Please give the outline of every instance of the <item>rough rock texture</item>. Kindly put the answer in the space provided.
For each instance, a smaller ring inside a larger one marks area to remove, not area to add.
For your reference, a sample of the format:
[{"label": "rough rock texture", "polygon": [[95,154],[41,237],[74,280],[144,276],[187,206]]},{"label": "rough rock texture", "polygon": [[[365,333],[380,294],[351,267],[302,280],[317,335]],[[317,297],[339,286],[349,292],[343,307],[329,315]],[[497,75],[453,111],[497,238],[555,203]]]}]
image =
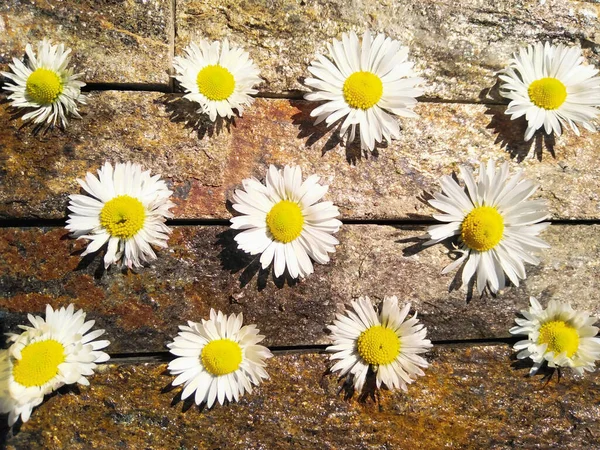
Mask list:
[{"label": "rough rock texture", "polygon": [[448,291],[455,274],[440,276],[440,270],[452,261],[444,244],[423,250],[417,237],[424,233],[423,227],[407,226],[345,225],[338,236],[341,243],[329,265],[316,265],[314,274],[300,282],[273,279],[271,272],[259,270],[258,258],[254,259],[237,250],[233,238],[235,232],[224,227],[176,227],[167,250],[160,252],[158,261],[136,273],[121,273],[116,267],[103,272],[101,255],[80,260],[83,243],[69,239],[65,229],[0,229],[0,304],[1,332],[17,331],[16,324],[26,322],[26,312],[42,313],[47,302],[55,307],[72,303],[88,312],[107,333],[113,353],[163,351],[165,345],[176,333],[178,324],[207,317],[211,307],[228,313],[243,312],[247,322],[256,324],[267,337],[267,344],[279,346],[323,344],[328,342],[326,326],[354,298],[366,294],[378,303],[384,296],[397,295],[402,302],[411,302],[435,340],[506,337],[518,311],[527,306],[530,294],[545,302],[552,298],[571,301],[574,307],[600,314],[595,281],[600,275],[598,265],[600,226],[552,226],[543,236],[553,247],[542,254],[540,267],[528,267],[529,278],[518,288],[510,287],[496,297],[474,295],[470,301],[466,290]]},{"label": "rough rock texture", "polygon": [[25,53],[25,44],[34,44],[47,37],[55,43],[63,43],[72,50],[72,62],[76,71],[85,73],[83,79],[90,82],[169,83],[170,58],[169,37],[172,36],[171,0],[3,0],[0,4],[0,70],[5,71],[13,57],[22,58]]},{"label": "rough rock texture", "polygon": [[8,442],[8,449],[170,448],[189,449],[338,449],[357,450],[368,449],[437,448],[468,449],[552,448],[571,449],[595,448],[600,431],[600,414],[597,405],[600,386],[598,374],[590,374],[580,380],[567,371],[558,383],[556,376],[546,385],[541,376],[526,377],[528,364],[515,361],[512,350],[505,346],[475,346],[457,348],[437,347],[427,357],[431,363],[426,375],[408,387],[408,393],[382,390],[360,402],[358,394],[346,401],[338,376],[326,373],[329,364],[325,355],[314,354],[277,356],[270,361],[267,368],[272,378],[236,403],[204,409],[179,401],[179,388],[171,390],[169,384],[173,378],[167,374],[165,364],[110,365],[91,379],[91,385],[55,395],[34,411],[32,417]]},{"label": "rough rock texture", "polygon": [[556,0],[541,2],[537,0],[499,1],[491,3],[486,0],[433,1],[405,0],[360,1],[332,0],[257,0],[249,1],[227,0],[179,0],[177,4],[177,29],[175,54],[180,54],[190,40],[227,38],[246,49],[258,65],[265,82],[259,87],[264,91],[279,92],[294,89],[308,90],[301,82],[309,74],[306,69],[317,53],[327,54],[326,43],[352,29],[361,33],[366,29],[382,31],[409,47],[411,60],[416,63],[416,70],[424,79],[425,96],[445,99],[498,100],[497,93],[491,95],[487,92],[496,82],[495,73],[504,68],[513,53],[521,46],[541,40],[550,40],[583,47],[590,63],[598,64],[598,6],[590,3]]},{"label": "rough rock texture", "polygon": [[175,218],[228,218],[231,214],[226,204],[233,190],[240,187],[242,179],[253,176],[262,179],[269,164],[299,164],[306,174],[318,173],[331,186],[327,197],[338,205],[345,219],[429,219],[434,211],[422,199],[424,192],[439,191],[438,178],[458,170],[458,164],[474,164],[479,159],[510,160],[512,170],[523,168],[527,176],[542,185],[537,195],[547,200],[553,219],[593,219],[598,217],[600,205],[597,187],[600,183],[600,170],[597,161],[600,133],[583,132],[580,138],[569,132],[555,139],[539,135],[529,144],[523,143],[524,122],[510,120],[502,106],[421,103],[417,108],[420,118],[402,120],[403,129],[401,138],[367,158],[356,147],[339,144],[336,131],[313,126],[309,113],[313,106],[309,102],[261,99],[233,124],[222,124],[221,132],[207,126],[194,112],[194,105],[178,96],[153,93],[102,92],[91,95],[82,120],[73,121],[67,131],[56,130],[35,136],[19,122],[10,120],[6,109],[0,108],[0,137],[0,218],[65,218],[69,194],[80,192],[75,179],[95,170],[106,161],[136,161],[167,179],[174,191]]}]

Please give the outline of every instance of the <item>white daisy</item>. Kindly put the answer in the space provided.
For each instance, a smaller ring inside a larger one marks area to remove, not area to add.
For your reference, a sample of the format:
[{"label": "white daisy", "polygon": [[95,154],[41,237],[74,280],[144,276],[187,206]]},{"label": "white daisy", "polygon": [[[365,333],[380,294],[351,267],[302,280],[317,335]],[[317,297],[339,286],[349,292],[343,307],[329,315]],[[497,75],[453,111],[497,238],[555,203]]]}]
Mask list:
[{"label": "white daisy", "polygon": [[95,198],[79,194],[71,195],[68,208],[71,212],[66,227],[77,238],[87,239],[91,241],[82,256],[98,251],[108,241],[108,247],[104,258],[105,268],[120,261],[128,267],[141,267],[142,263],[157,259],[151,245],[166,249],[168,236],[171,231],[164,223],[167,218],[172,218],[172,213],[168,210],[175,205],[170,200],[171,192],[159,175],[150,176],[150,171],[142,171],[141,166],[130,162],[116,164],[115,168],[108,162],[97,171],[99,179],[89,172],[84,180],[77,180],[83,189]]},{"label": "white daisy", "polygon": [[341,222],[334,217],[339,216],[338,208],[328,201],[318,202],[328,190],[328,186],[318,184],[319,177],[315,175],[310,176],[303,182],[300,166],[285,166],[284,170],[279,170],[274,166],[270,166],[266,178],[266,186],[254,178],[242,180],[243,190],[235,190],[233,208],[244,215],[231,218],[232,229],[246,230],[235,236],[238,247],[252,255],[262,253],[260,260],[263,269],[268,267],[273,260],[275,277],[281,276],[287,267],[289,275],[294,278],[307,276],[313,272],[313,265],[310,258],[323,265],[329,261],[329,253],[335,252],[335,247],[339,242],[332,234],[339,230]]},{"label": "white daisy", "polygon": [[332,60],[317,54],[317,60],[312,62],[308,69],[315,78],[306,78],[305,83],[317,91],[305,95],[306,100],[327,102],[313,109],[310,116],[317,117],[315,124],[325,121],[328,126],[345,117],[340,128],[340,135],[344,136],[349,129],[349,142],[354,141],[356,126],[359,125],[361,145],[363,149],[373,150],[376,142],[388,141],[399,136],[400,129],[396,119],[388,113],[406,117],[418,117],[412,110],[417,101],[415,97],[422,94],[424,90],[414,87],[424,80],[415,76],[412,69],[414,64],[407,61],[408,49],[401,46],[399,42],[379,33],[373,38],[369,31],[365,31],[361,44],[354,32],[342,34],[342,41],[335,40],[327,46]]},{"label": "white daisy", "polygon": [[539,42],[519,50],[510,61],[509,66],[499,77],[504,82],[501,87],[500,94],[511,100],[506,112],[513,120],[525,115],[528,124],[524,140],[529,141],[536,131],[543,126],[547,135],[553,131],[560,136],[562,128],[561,124],[570,126],[577,135],[579,135],[578,122],[591,132],[597,130],[591,121],[597,116],[600,103],[600,78],[595,76],[599,71],[592,66],[581,65],[584,60],[580,48]]},{"label": "white daisy", "polygon": [[61,308],[54,311],[49,304],[46,308],[46,318],[28,315],[29,320],[33,326],[20,326],[24,331],[20,334],[8,334],[8,342],[12,343],[8,350],[0,352],[0,413],[9,413],[9,424],[13,425],[20,416],[23,422],[27,422],[34,407],[42,403],[44,396],[66,384],[78,383],[86,386],[90,384],[85,377],[93,374],[96,364],[107,361],[110,357],[100,350],[108,346],[110,341],[105,340],[99,341],[95,340],[105,332],[101,329],[89,332],[94,325],[94,321],[85,321],[86,314],[81,310],[75,312],[72,304],[65,308]]},{"label": "white daisy", "polygon": [[354,388],[360,392],[364,386],[369,367],[376,372],[376,384],[379,389],[382,383],[389,388],[400,388],[406,392],[408,384],[424,374],[421,368],[428,368],[428,362],[419,355],[432,347],[431,340],[425,339],[427,330],[417,319],[417,314],[405,321],[410,308],[410,303],[400,310],[397,297],[384,297],[381,313],[377,314],[368,297],[362,297],[351,303],[352,309],[343,314],[337,314],[333,324],[327,327],[331,330],[334,345],[327,347],[327,351],[334,352],[330,359],[339,360],[330,370],[339,371],[341,376],[351,373],[354,377]]},{"label": "white daisy", "polygon": [[259,69],[247,53],[241,48],[234,46],[230,48],[228,40],[224,40],[222,44],[218,41],[210,42],[206,40],[200,40],[199,45],[193,42],[184,49],[186,57],[175,57],[174,66],[177,72],[176,78],[186,90],[185,98],[197,102],[202,106],[197,113],[207,113],[211,121],[215,121],[217,116],[231,118],[235,108],[241,116],[244,106],[250,106],[254,99],[249,96],[259,92],[252,87],[262,82],[259,76]]},{"label": "white daisy", "polygon": [[595,371],[595,360],[600,359],[600,338],[596,337],[599,328],[592,325],[598,320],[595,316],[590,316],[588,312],[581,312],[573,310],[570,304],[552,300],[548,302],[548,306],[545,310],[534,297],[530,297],[531,307],[520,312],[526,318],[516,318],[517,326],[510,329],[511,334],[527,334],[529,339],[520,341],[514,345],[514,349],[519,351],[517,359],[531,358],[534,362],[529,374],[535,374],[546,360],[549,367],[570,367],[580,376],[586,371]]},{"label": "white daisy", "polygon": [[435,193],[429,203],[444,214],[432,216],[437,220],[448,223],[428,227],[429,241],[424,245],[432,245],[454,236],[459,236],[461,257],[443,269],[442,274],[450,272],[466,261],[462,273],[462,281],[465,287],[477,271],[477,288],[480,295],[487,284],[493,294],[505,286],[505,274],[516,287],[521,279],[525,279],[526,275],[524,263],[539,265],[539,259],[533,254],[544,248],[549,248],[548,244],[536,236],[550,224],[540,222],[550,217],[545,202],[541,200],[528,200],[539,187],[532,182],[523,178],[521,169],[509,179],[509,170],[507,161],[496,171],[494,160],[489,160],[487,168],[481,163],[477,182],[470,168],[460,166],[460,172],[467,188],[462,188],[451,176],[442,176],[440,183],[444,193]]},{"label": "white daisy", "polygon": [[73,74],[73,68],[67,68],[69,63],[71,50],[65,48],[63,44],[53,46],[49,40],[42,40],[37,47],[37,56],[30,44],[26,44],[27,66],[15,57],[9,66],[12,72],[0,72],[5,77],[11,80],[15,84],[7,83],[2,88],[13,93],[9,97],[12,107],[32,109],[31,111],[23,115],[22,119],[26,121],[31,120],[35,123],[44,123],[55,125],[58,119],[64,127],[67,123],[67,114],[80,118],[77,108],[77,102],[85,104],[85,97],[80,92],[81,87],[85,86],[84,82],[77,80],[84,74]]},{"label": "white daisy", "polygon": [[194,399],[197,406],[204,402],[209,409],[217,399],[221,405],[226,401],[237,401],[245,392],[252,393],[252,384],[258,385],[262,379],[269,379],[268,375],[264,369],[267,359],[273,356],[267,347],[256,345],[264,339],[255,325],[247,325],[242,327],[243,315],[228,315],[210,310],[210,319],[197,323],[188,320],[188,326],[179,326],[180,331],[172,343],[167,344],[171,353],[178,357],[169,363],[168,368],[172,374],[177,376],[172,384],[176,386],[184,384],[181,398],[184,400],[195,393]]}]

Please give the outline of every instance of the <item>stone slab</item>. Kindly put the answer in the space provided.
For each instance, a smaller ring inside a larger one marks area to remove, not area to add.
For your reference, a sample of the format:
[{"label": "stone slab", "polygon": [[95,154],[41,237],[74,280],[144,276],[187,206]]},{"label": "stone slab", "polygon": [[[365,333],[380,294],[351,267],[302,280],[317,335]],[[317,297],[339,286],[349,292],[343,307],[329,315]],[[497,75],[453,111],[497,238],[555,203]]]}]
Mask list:
[{"label": "stone slab", "polygon": [[171,0],[110,0],[3,0],[0,5],[0,70],[6,71],[13,57],[22,58],[25,53],[25,44],[30,43],[35,47],[38,41],[47,38],[55,43],[63,43],[72,50],[72,63],[77,73],[83,72],[85,82],[120,83],[169,83],[171,52],[169,45],[172,35]]},{"label": "stone slab", "polygon": [[509,337],[508,329],[513,326],[516,313],[527,306],[531,294],[545,304],[551,298],[572,302],[573,306],[600,315],[600,307],[597,301],[597,281],[600,276],[600,226],[553,226],[542,235],[553,247],[541,254],[542,263],[538,267],[528,266],[528,278],[519,288],[509,287],[495,297],[468,295],[467,291],[450,289],[455,274],[440,275],[441,270],[451,262],[448,248],[442,244],[424,250],[418,237],[424,233],[423,227],[407,226],[345,225],[337,235],[341,243],[329,265],[315,265],[315,273],[300,282],[273,278],[271,272],[259,270],[259,261],[237,250],[233,230],[219,226],[176,227],[169,242],[170,248],[159,253],[159,259],[137,272],[120,272],[116,267],[104,272],[101,255],[79,260],[84,243],[70,239],[65,229],[0,228],[0,332],[18,332],[17,324],[26,322],[26,313],[43,313],[47,303],[56,308],[71,303],[85,310],[107,333],[111,353],[141,353],[162,351],[178,330],[178,325],[208,317],[210,308],[244,314],[246,323],[256,323],[270,346],[301,346],[330,343],[326,326],[355,298],[366,295],[378,303],[385,296],[397,295],[402,304],[410,302],[428,328],[432,340],[492,339]]},{"label": "stone slab", "polygon": [[91,379],[91,386],[68,389],[50,398],[33,412],[32,418],[7,440],[7,449],[171,448],[188,449],[341,449],[437,448],[468,449],[554,448],[571,449],[596,448],[600,434],[600,382],[597,372],[578,379],[566,371],[557,383],[556,375],[547,385],[542,376],[526,377],[527,365],[514,361],[514,353],[506,346],[471,346],[454,348],[438,347],[426,355],[431,364],[424,376],[408,387],[408,392],[382,390],[371,394],[361,401],[358,395],[345,399],[345,391],[337,376],[327,373],[329,363],[325,355],[315,354],[277,356],[269,361],[267,369],[272,377],[236,403],[204,409],[177,400],[179,389],[170,389],[171,378],[166,370],[166,364],[110,364]]},{"label": "stone slab", "polygon": [[317,53],[326,54],[326,43],[352,29],[361,34],[367,29],[385,33],[409,47],[411,60],[415,62],[417,71],[424,79],[425,97],[432,98],[475,101],[499,99],[497,95],[487,95],[496,82],[495,74],[506,66],[512,54],[521,46],[541,40],[550,40],[583,47],[590,63],[598,65],[600,48],[597,44],[600,27],[598,23],[598,5],[590,3],[558,0],[541,1],[535,0],[502,0],[491,3],[486,0],[431,1],[407,0],[362,1],[349,3],[345,0],[261,0],[257,1],[219,0],[179,0],[177,4],[175,53],[179,55],[190,40],[227,38],[232,42],[244,47],[258,65],[265,81],[260,87],[261,91],[282,92],[293,90],[308,90],[302,82],[309,74],[306,69]]},{"label": "stone slab", "polygon": [[597,150],[600,145],[600,133],[585,132],[578,138],[571,131],[556,139],[537,136],[532,144],[523,144],[524,123],[510,121],[502,106],[450,104],[419,104],[416,110],[421,117],[402,121],[401,138],[367,158],[355,146],[345,147],[338,143],[337,132],[312,125],[309,103],[301,101],[258,99],[242,118],[213,129],[194,113],[195,106],[175,95],[133,92],[105,92],[92,94],[82,120],[73,121],[65,132],[57,130],[37,135],[10,119],[7,110],[0,110],[0,160],[0,218],[65,218],[69,194],[80,192],[75,179],[98,169],[105,161],[118,162],[132,160],[163,176],[174,190],[175,218],[230,218],[227,201],[243,179],[254,176],[263,179],[269,164],[298,164],[306,175],[314,173],[331,186],[327,198],[338,205],[344,219],[430,219],[434,210],[421,200],[424,192],[439,191],[439,177],[458,170],[458,164],[474,164],[480,159],[509,160],[513,171],[523,167],[527,176],[541,185],[538,196],[547,200],[553,219],[599,219],[600,201],[597,187],[600,183],[600,167],[597,163]]}]

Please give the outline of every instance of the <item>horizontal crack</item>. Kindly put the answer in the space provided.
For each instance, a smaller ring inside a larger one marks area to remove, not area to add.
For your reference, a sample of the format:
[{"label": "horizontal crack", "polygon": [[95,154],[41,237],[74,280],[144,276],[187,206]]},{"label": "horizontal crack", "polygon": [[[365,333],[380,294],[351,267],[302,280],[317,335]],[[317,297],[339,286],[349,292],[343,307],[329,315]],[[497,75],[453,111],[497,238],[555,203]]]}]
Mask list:
[{"label": "horizontal crack", "polygon": [[[115,363],[165,363],[173,360],[176,357],[167,351],[159,352],[125,353],[115,353],[110,355],[110,362]],[[437,347],[459,347],[489,345],[513,345],[521,338],[515,337],[491,338],[453,340],[435,340],[431,343]],[[269,348],[274,355],[305,354],[308,353],[322,353],[326,351],[328,344],[317,344],[313,345],[285,346],[271,346]]]},{"label": "horizontal crack", "polygon": [[[435,225],[441,223],[433,219],[424,218],[422,219],[397,219],[392,218],[388,219],[340,219],[344,225],[376,225],[399,226],[422,226]],[[62,218],[49,219],[37,218],[10,218],[8,219],[0,219],[0,228],[21,228],[44,227],[64,227],[66,224],[66,219]],[[213,219],[209,218],[201,219],[171,219],[166,221],[167,225],[175,227],[182,226],[230,226],[230,220],[217,218]],[[556,219],[548,221],[553,225],[600,225],[600,219]]]}]

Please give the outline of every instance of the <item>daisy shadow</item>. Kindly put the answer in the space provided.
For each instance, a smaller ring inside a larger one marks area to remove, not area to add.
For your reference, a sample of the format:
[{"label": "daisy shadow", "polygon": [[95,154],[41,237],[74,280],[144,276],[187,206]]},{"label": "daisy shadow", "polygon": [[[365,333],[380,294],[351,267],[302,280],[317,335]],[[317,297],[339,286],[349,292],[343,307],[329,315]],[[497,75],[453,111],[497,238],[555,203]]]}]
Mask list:
[{"label": "daisy shadow", "polygon": [[239,249],[235,237],[238,231],[230,229],[218,234],[216,244],[221,247],[219,258],[223,269],[233,274],[240,273],[239,280],[241,288],[245,287],[256,277],[257,290],[260,292],[266,288],[270,274],[276,287],[280,289],[284,288],[286,284],[290,286],[296,285],[298,281],[290,276],[287,271],[280,277],[275,277],[272,266],[266,269],[262,268],[260,262],[260,255],[251,255]]},{"label": "daisy shadow", "polygon": [[[31,135],[36,136],[45,136],[55,130],[55,129],[64,132],[65,128],[61,124],[56,125],[48,124],[45,122],[37,124],[30,121],[24,121],[18,126],[18,131],[21,132],[27,130],[31,130]],[[0,94],[0,105],[3,105],[10,116],[8,121],[18,121],[27,114],[36,109],[34,108],[17,108],[10,105],[11,102],[5,94]]]},{"label": "daisy shadow", "polygon": [[235,127],[235,117],[229,118],[225,118],[218,116],[215,122],[210,121],[208,114],[198,113],[199,105],[189,100],[178,94],[166,94],[154,101],[164,106],[171,122],[184,124],[184,128],[192,130],[197,134],[197,138],[201,140],[208,136],[209,138],[220,135],[225,132],[231,133],[231,126]]},{"label": "daisy shadow", "polygon": [[562,376],[561,373],[560,368],[554,368],[548,367],[545,363],[534,375],[529,372],[533,365],[532,361],[528,358],[522,359],[517,359],[517,353],[512,353],[510,356],[511,364],[511,368],[517,372],[522,373],[522,378],[538,378],[545,388],[551,382],[556,374],[556,383],[559,384]]},{"label": "daisy shadow", "polygon": [[555,138],[553,133],[549,135],[544,132],[543,128],[535,132],[534,137],[525,143],[524,137],[527,126],[527,122],[524,116],[517,119],[513,120],[505,113],[506,107],[499,105],[488,105],[485,114],[491,117],[490,122],[486,128],[492,130],[493,133],[497,135],[494,143],[498,145],[508,153],[512,159],[521,162],[528,158],[534,158],[542,162],[544,152],[549,153],[552,158],[555,158],[555,150],[554,152]]},{"label": "daisy shadow", "polygon": [[387,147],[387,143],[377,144],[373,151],[369,152],[361,149],[360,141],[360,137],[358,133],[353,141],[349,142],[341,137],[339,133],[342,123],[341,119],[329,127],[323,122],[316,125],[314,123],[315,119],[309,114],[317,107],[324,103],[322,102],[311,102],[303,100],[290,101],[291,105],[297,108],[300,111],[292,116],[293,124],[299,128],[299,132],[297,138],[305,140],[305,148],[316,146],[320,141],[325,140],[320,149],[322,157],[330,151],[335,149],[339,146],[344,148],[346,159],[349,164],[354,165],[363,158],[377,158],[379,155],[378,149]]},{"label": "daisy shadow", "polygon": [[[182,395],[183,389],[179,386],[174,386],[170,380],[168,384],[161,389],[161,394],[167,394],[177,389],[179,390],[173,398],[172,398],[170,406],[173,407],[177,407],[178,404],[181,403],[181,411],[184,413],[191,409],[195,404],[193,395],[184,400],[182,399]],[[198,406],[199,413],[205,411],[205,404],[203,403]],[[164,370],[161,374],[167,376],[171,377],[171,376],[168,370]]]}]

